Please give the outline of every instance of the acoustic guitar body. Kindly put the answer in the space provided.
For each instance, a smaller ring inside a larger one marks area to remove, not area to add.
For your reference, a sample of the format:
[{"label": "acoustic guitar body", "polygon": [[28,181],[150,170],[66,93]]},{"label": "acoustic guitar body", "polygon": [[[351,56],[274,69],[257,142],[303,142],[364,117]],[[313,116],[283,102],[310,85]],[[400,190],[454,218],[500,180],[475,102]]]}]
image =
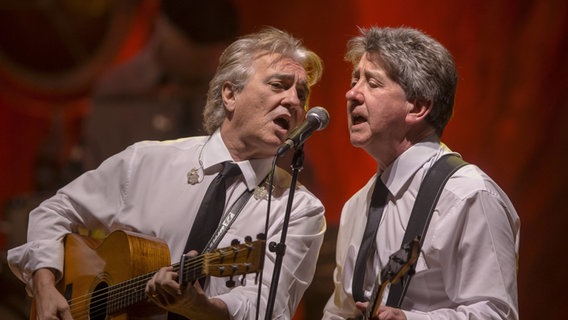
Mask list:
[{"label": "acoustic guitar body", "polygon": [[[166,311],[151,303],[145,293],[146,284],[159,269],[170,264],[170,255],[168,247],[164,241],[144,235],[119,230],[112,233],[102,241],[73,234],[66,235],[64,240],[65,254],[63,277],[57,288],[67,300],[74,320],[108,320],[148,318],[157,315],[165,315]],[[232,277],[254,273],[258,275],[263,266],[265,247],[264,235],[258,234],[256,242],[247,236],[243,244],[235,239],[229,247],[221,248],[193,257],[183,256],[181,262],[170,266],[179,274],[179,283],[190,283],[205,276],[228,277],[227,284],[235,283]],[[37,318],[33,303],[30,320]]]},{"label": "acoustic guitar body", "polygon": [[[74,234],[68,234],[65,238],[65,257],[63,278],[58,285],[58,289],[70,303],[71,312],[74,320],[111,320],[136,319],[142,316],[146,318],[151,315],[166,314],[165,310],[159,308],[143,297],[147,276],[139,279],[135,277],[155,271],[170,264],[170,253],[167,245],[163,240],[125,231],[115,231],[102,241]],[[30,320],[35,318],[33,303]],[[110,287],[119,283],[125,284],[117,288]]]}]

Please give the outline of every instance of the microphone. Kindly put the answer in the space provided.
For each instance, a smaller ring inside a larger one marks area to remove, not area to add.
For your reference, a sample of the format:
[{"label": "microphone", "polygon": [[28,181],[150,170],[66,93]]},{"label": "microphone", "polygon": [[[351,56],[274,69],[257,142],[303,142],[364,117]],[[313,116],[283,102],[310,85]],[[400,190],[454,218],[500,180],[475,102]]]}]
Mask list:
[{"label": "microphone", "polygon": [[323,130],[328,125],[329,121],[329,114],[325,108],[317,106],[312,108],[307,112],[306,116],[306,120],[299,126],[291,132],[285,142],[281,145],[277,151],[276,156],[279,157],[291,148],[297,148],[303,144],[311,135],[315,131]]}]

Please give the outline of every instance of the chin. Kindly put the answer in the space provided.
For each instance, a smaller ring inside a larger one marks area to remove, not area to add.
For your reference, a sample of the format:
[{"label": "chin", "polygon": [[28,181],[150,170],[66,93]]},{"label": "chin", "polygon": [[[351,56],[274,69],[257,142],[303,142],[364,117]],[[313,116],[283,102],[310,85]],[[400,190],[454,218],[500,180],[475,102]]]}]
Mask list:
[{"label": "chin", "polygon": [[350,140],[351,144],[355,147],[361,147],[365,145],[369,140],[369,136],[356,132],[351,132],[350,135]]},{"label": "chin", "polygon": [[351,139],[350,141],[353,147],[359,148],[363,148],[365,145],[365,141],[363,141],[356,139]]}]

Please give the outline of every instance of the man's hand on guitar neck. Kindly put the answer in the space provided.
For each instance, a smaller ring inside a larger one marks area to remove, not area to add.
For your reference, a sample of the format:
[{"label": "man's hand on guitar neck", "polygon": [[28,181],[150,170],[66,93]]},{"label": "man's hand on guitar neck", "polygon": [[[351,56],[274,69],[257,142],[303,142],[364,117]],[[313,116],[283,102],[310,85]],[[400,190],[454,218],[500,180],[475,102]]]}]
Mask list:
[{"label": "man's hand on guitar neck", "polygon": [[[179,284],[178,279],[178,272],[175,272],[172,266],[162,268],[148,281],[145,291],[148,297],[157,305],[171,312],[179,314],[188,318],[197,320],[202,319],[222,320],[229,319],[227,307],[222,300],[208,297],[204,292],[198,280],[184,287]],[[188,254],[193,257],[197,255],[197,251],[193,251]]]},{"label": "man's hand on guitar neck", "polygon": [[47,319],[51,319],[72,320],[72,317],[69,305],[66,300],[59,291],[55,288],[55,275],[50,269],[44,268],[35,271],[33,275],[33,292],[35,313],[38,320]]},{"label": "man's hand on guitar neck", "polygon": [[[404,312],[401,309],[389,307],[381,305],[378,310],[378,315],[371,318],[373,320],[405,320],[407,319]],[[356,302],[356,307],[364,313],[366,310],[369,302]]]}]

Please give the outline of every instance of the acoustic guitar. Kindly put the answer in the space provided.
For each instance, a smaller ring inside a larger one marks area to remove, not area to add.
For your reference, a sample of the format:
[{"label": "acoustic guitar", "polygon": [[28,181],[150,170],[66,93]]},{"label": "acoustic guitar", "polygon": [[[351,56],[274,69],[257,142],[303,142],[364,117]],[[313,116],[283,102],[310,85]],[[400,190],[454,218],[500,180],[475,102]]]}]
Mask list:
[{"label": "acoustic guitar", "polygon": [[[150,302],[144,291],[147,282],[159,268],[170,265],[170,255],[168,247],[164,241],[148,236],[126,231],[116,231],[109,234],[103,241],[74,234],[65,235],[65,257],[63,278],[58,284],[58,289],[67,300],[74,320],[134,319],[138,317],[167,313]],[[186,257],[179,263],[172,265],[175,270],[184,276],[183,282],[191,282],[206,276],[229,277],[228,283],[233,282],[233,276],[257,273],[262,267],[265,248],[265,240],[261,239],[254,241],[248,236],[244,243],[233,242],[231,246],[193,257]],[[32,305],[30,319],[35,320],[34,303]]]},{"label": "acoustic guitar", "polygon": [[405,245],[400,249],[389,257],[389,261],[382,271],[380,275],[377,279],[366,310],[363,316],[363,320],[370,320],[374,316],[378,315],[378,310],[381,304],[383,304],[384,293],[387,288],[401,280],[405,275],[414,270],[413,267],[417,260],[419,255],[420,240],[416,239]]}]

